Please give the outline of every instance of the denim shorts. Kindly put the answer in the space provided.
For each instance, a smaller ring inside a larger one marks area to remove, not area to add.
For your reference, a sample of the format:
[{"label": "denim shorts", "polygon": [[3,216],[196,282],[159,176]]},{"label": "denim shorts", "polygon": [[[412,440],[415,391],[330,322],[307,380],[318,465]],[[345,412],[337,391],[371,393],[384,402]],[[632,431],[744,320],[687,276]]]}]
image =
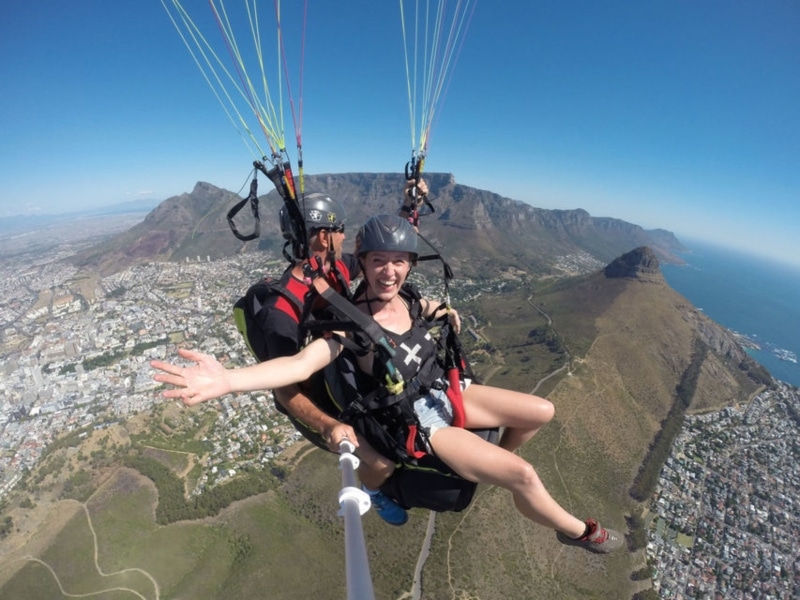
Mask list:
[{"label": "denim shorts", "polygon": [[[431,390],[428,394],[416,400],[414,404],[414,411],[418,418],[421,426],[427,433],[430,438],[437,430],[451,425],[453,420],[453,410],[452,405],[444,390]],[[462,381],[462,391],[468,387],[470,380]]]}]

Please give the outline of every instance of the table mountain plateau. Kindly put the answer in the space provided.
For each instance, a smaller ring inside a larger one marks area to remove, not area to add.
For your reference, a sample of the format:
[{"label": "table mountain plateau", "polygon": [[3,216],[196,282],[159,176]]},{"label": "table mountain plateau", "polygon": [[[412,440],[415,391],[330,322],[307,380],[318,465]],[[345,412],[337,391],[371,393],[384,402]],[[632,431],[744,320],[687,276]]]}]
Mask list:
[{"label": "table mountain plateau", "polygon": [[[648,245],[662,260],[681,262],[675,253],[684,249],[674,235],[663,230],[648,231],[619,219],[593,217],[583,210],[545,210],[486,191],[457,184],[452,175],[432,173],[425,176],[436,212],[422,219],[421,231],[464,276],[480,276],[490,269],[512,264],[535,275],[558,273],[554,266],[559,257],[585,253],[604,263],[636,247]],[[277,215],[282,202],[274,190],[260,197],[261,239],[245,243],[235,238],[228,227],[226,214],[239,199],[236,194],[199,181],[191,192],[165,200],[137,226],[76,257],[78,265],[97,269],[107,274],[141,261],[230,256],[234,253],[267,248],[277,250],[283,245]],[[353,243],[355,229],[371,215],[396,212],[400,205],[403,177],[395,174],[354,174],[306,176],[306,189],[322,191],[341,201],[348,212],[349,244]],[[238,229],[244,233],[252,231],[253,221],[246,205],[236,218]]]}]

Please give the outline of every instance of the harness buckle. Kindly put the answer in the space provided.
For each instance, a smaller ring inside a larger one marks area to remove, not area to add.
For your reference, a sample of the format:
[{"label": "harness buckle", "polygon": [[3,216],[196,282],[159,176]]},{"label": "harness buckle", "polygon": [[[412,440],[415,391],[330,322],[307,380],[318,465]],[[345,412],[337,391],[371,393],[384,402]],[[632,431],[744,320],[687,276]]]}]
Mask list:
[{"label": "harness buckle", "polygon": [[324,277],[324,266],[317,256],[313,256],[304,262],[302,266],[304,278],[305,278],[308,284],[320,277]]},{"label": "harness buckle", "polygon": [[402,379],[396,381],[387,374],[385,387],[389,394],[394,395],[398,395],[404,390],[405,386],[405,381]]},{"label": "harness buckle", "polygon": [[446,391],[449,387],[447,383],[442,381],[441,379],[436,379],[430,384],[429,389],[440,391]]}]

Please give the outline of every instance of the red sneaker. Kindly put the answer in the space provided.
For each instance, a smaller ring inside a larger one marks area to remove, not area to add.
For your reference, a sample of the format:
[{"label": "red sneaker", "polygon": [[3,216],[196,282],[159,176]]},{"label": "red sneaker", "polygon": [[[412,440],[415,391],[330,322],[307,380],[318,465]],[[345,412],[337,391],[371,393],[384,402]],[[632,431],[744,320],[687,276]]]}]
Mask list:
[{"label": "red sneaker", "polygon": [[594,519],[589,518],[585,522],[589,529],[588,533],[577,539],[572,538],[561,532],[557,532],[557,540],[563,544],[580,547],[596,553],[609,553],[617,550],[623,546],[624,540],[623,535],[614,530],[604,528]]}]

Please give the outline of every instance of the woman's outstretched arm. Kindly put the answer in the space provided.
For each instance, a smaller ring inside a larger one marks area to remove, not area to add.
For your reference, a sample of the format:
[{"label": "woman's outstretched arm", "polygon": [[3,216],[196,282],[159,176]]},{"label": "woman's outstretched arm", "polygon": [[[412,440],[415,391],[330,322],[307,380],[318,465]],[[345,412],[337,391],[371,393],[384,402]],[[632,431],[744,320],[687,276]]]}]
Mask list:
[{"label": "woman's outstretched arm", "polygon": [[317,339],[294,356],[282,357],[254,365],[233,369],[227,369],[212,356],[194,351],[183,349],[178,350],[179,356],[197,363],[191,366],[184,367],[162,361],[154,360],[150,363],[153,368],[163,372],[154,375],[154,380],[177,387],[163,391],[163,396],[167,398],[180,398],[186,406],[190,406],[231,393],[238,393],[276,388],[304,381],[317,371],[331,363],[341,350],[341,345],[333,339]]}]

